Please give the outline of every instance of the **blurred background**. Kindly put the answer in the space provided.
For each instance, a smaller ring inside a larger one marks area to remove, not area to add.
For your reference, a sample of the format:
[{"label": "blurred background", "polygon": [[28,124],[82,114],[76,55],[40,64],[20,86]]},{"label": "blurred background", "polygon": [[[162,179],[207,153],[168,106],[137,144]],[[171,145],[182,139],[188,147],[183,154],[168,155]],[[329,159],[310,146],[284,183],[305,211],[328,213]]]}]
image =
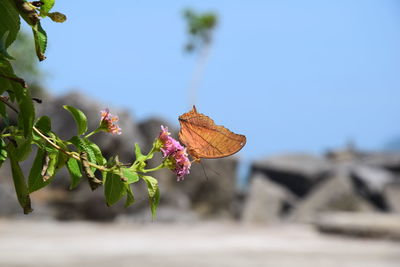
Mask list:
[{"label": "blurred background", "polygon": [[[99,111],[107,107],[120,118],[121,136],[100,134],[92,139],[101,146],[107,156],[118,155],[123,162],[132,162],[135,141],[148,151],[162,124],[168,126],[175,138],[179,129],[178,116],[188,111],[194,103],[199,112],[209,116],[217,123],[247,137],[247,144],[238,154],[224,159],[202,160],[202,165],[194,163],[191,174],[179,183],[170,171],[160,171],[155,175],[160,181],[161,199],[157,219],[152,220],[145,185],[138,183],[134,189],[136,203],[127,210],[122,203],[106,208],[102,190],[91,192],[86,182],[70,192],[68,172],[61,171],[51,185],[33,195],[33,213],[25,217],[17,204],[7,163],[1,168],[0,191],[0,259],[0,266],[110,266],[154,265],[169,266],[366,266],[400,266],[400,254],[400,110],[400,3],[395,0],[319,1],[315,0],[259,1],[181,1],[153,2],[136,0],[118,5],[103,1],[57,1],[54,9],[67,14],[68,20],[62,24],[43,21],[49,40],[46,60],[39,64],[34,57],[33,42],[27,29],[9,53],[19,59],[15,64],[16,71],[31,84],[33,95],[44,101],[36,107],[38,114],[51,115],[54,132],[66,139],[75,133],[74,122],[62,107],[65,103],[82,109],[88,117],[91,130],[99,124]],[[23,163],[27,172],[32,163],[31,158]]]}]

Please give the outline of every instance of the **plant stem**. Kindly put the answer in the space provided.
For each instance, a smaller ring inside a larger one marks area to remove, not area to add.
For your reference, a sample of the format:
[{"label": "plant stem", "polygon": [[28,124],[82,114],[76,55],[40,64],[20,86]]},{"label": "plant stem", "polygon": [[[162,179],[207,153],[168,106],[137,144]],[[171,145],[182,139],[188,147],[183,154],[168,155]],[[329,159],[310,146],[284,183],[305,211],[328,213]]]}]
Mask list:
[{"label": "plant stem", "polygon": [[156,167],[151,169],[143,170],[143,173],[147,173],[149,172],[156,171],[163,168],[164,167],[165,167],[164,163],[161,163],[160,165]]},{"label": "plant stem", "polygon": [[[45,135],[38,129],[34,126],[31,128],[43,139],[49,144],[56,149],[60,151],[70,157],[75,159],[79,161],[82,161],[81,157],[75,152],[66,151],[56,144]],[[8,102],[8,98],[4,96],[0,96],[0,101],[1,101],[5,104],[11,109],[18,114],[19,112],[13,105]],[[110,171],[110,169],[104,167],[90,162],[88,162],[88,165],[95,168],[99,169],[101,171]],[[1,135],[4,136],[13,136],[10,134],[4,134],[6,135]]]}]

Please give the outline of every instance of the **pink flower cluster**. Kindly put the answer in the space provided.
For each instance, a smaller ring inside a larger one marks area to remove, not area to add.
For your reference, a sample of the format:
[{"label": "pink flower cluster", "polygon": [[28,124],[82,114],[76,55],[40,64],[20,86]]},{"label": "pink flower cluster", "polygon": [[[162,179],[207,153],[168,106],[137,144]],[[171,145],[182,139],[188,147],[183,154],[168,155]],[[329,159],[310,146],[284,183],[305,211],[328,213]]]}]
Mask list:
[{"label": "pink flower cluster", "polygon": [[159,139],[163,145],[161,149],[164,158],[168,157],[174,160],[175,164],[173,171],[176,173],[178,181],[183,180],[185,175],[189,174],[189,169],[190,171],[191,164],[187,154],[186,150],[178,141],[171,137],[167,127],[161,126],[161,131],[159,135]]},{"label": "pink flower cluster", "polygon": [[118,116],[113,116],[110,112],[108,108],[105,108],[107,109],[101,111],[101,124],[105,129],[107,132],[120,135],[122,133],[121,128],[117,125],[118,119],[119,121]]}]

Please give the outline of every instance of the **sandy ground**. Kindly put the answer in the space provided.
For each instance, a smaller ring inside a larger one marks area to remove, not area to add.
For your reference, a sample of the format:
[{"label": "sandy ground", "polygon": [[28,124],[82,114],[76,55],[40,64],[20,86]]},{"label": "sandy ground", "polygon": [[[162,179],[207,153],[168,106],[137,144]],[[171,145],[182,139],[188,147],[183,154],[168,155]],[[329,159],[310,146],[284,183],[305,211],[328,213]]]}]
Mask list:
[{"label": "sandy ground", "polygon": [[373,267],[400,266],[400,243],[386,240],[356,239],[320,234],[307,226],[295,225],[250,227],[238,224],[209,222],[183,225],[150,223],[151,224],[130,224],[126,223],[110,224],[97,224],[81,222],[67,223],[43,222],[25,220],[13,221],[0,219],[0,267],[68,267],[72,266],[99,267],[111,266],[116,267],[135,266],[198,267],[202,266],[213,267],[259,266],[302,267],[324,266],[341,267]]}]

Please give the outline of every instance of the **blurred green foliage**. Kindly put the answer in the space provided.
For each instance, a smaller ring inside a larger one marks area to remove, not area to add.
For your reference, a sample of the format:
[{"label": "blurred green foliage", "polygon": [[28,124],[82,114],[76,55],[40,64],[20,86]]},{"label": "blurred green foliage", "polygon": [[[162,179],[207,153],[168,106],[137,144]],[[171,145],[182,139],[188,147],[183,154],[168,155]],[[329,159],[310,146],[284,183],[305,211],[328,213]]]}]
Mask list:
[{"label": "blurred green foliage", "polygon": [[201,50],[205,46],[209,45],[212,41],[212,35],[214,30],[217,25],[218,21],[216,13],[210,12],[198,13],[190,9],[186,9],[183,14],[187,24],[187,32],[189,35],[189,40],[185,46],[185,50],[188,52],[193,52],[197,50]]}]

